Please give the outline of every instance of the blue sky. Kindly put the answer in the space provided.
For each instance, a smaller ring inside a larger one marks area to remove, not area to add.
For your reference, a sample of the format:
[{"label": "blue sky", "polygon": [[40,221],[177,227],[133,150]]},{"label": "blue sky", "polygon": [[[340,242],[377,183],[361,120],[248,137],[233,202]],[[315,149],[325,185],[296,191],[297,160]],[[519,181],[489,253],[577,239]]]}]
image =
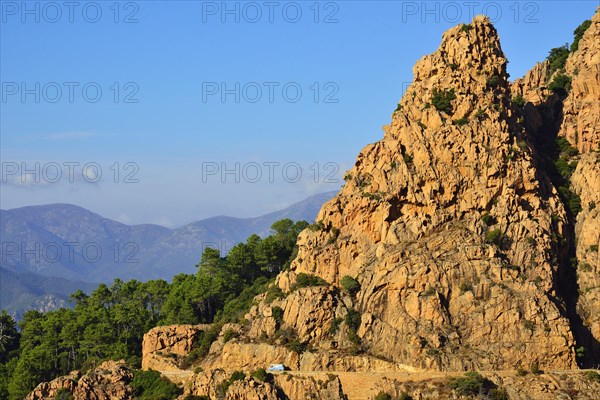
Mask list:
[{"label": "blue sky", "polygon": [[543,60],[549,49],[572,40],[572,31],[584,20],[591,17],[600,3],[596,1],[441,1],[367,1],[231,2],[177,1],[81,2],[73,8],[66,2],[26,2],[1,1],[0,68],[2,86],[0,140],[3,172],[0,199],[2,209],[54,202],[73,203],[126,223],[159,223],[172,226],[215,215],[252,216],[279,209],[315,193],[339,189],[344,171],[350,167],[361,148],[379,138],[407,84],[412,80],[412,66],[421,56],[435,51],[445,30],[485,11],[493,19],[500,35],[512,79],[521,76],[538,61]]}]

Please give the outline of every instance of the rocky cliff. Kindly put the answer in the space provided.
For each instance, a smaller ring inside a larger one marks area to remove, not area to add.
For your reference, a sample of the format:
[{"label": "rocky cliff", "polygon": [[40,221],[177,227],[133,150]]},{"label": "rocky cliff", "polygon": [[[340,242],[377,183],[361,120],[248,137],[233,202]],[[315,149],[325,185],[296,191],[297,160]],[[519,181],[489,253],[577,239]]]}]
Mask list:
[{"label": "rocky cliff", "polygon": [[[525,140],[525,130],[511,106],[506,62],[496,30],[485,17],[478,17],[469,25],[457,26],[444,34],[440,49],[416,62],[413,82],[402,99],[382,140],[363,149],[347,176],[343,190],[323,207],[318,217],[319,228],[301,233],[298,256],[291,269],[276,280],[282,290],[289,292],[299,273],[314,274],[331,284],[330,302],[313,294],[311,289],[300,289],[274,305],[284,308],[283,325],[297,331],[300,339],[323,351],[329,340],[327,328],[336,316],[342,316],[352,308],[361,315],[355,341],[366,354],[421,368],[445,370],[508,369],[537,362],[547,368],[571,368],[575,366],[575,344],[564,304],[556,290],[561,256],[559,238],[566,232],[567,214],[556,190],[536,167],[534,157]],[[337,289],[344,275],[357,279],[361,289],[351,297]]]},{"label": "rocky cliff", "polygon": [[[275,283],[285,295],[277,299],[262,294],[246,318],[247,324],[233,327],[237,333],[233,340],[225,340],[222,333],[200,365],[206,371],[196,376],[191,393],[209,394],[215,382],[214,370],[252,370],[278,361],[300,372],[326,371],[339,373],[376,371],[420,373],[424,371],[511,370],[535,365],[545,369],[568,370],[582,362],[582,351],[592,351],[597,339],[597,272],[598,212],[593,206],[599,194],[597,155],[593,152],[598,132],[593,123],[597,101],[597,16],[565,66],[566,73],[578,72],[568,96],[558,96],[549,87],[548,61],[538,64],[526,76],[510,85],[507,79],[506,62],[496,30],[484,16],[445,32],[438,51],[419,60],[414,68],[414,79],[385,129],[383,139],[361,150],[341,192],[322,208],[315,224],[300,234],[298,255],[289,270],[279,275]],[[566,137],[582,153],[568,188],[580,197],[583,210],[576,219],[545,162],[538,140],[553,141],[556,136]],[[518,389],[523,379],[512,378],[498,382],[513,388],[511,397],[530,396],[540,398],[561,388],[541,383],[537,392]],[[571,273],[575,247],[581,271]],[[528,103],[520,106],[514,99],[520,94]],[[308,275],[315,284],[304,285]]]},{"label": "rocky cliff", "polygon": [[133,378],[133,374],[129,367],[126,366],[124,361],[115,362],[113,361],[108,361],[99,365],[96,369],[84,374],[79,371],[74,371],[70,374],[39,385],[27,396],[25,400],[46,400],[68,397],[60,397],[61,392],[65,392],[71,394],[74,400],[103,400],[126,399],[132,398],[132,389],[129,384]]},{"label": "rocky cliff", "polygon": [[572,85],[563,107],[563,120],[559,133],[580,151],[581,155],[571,179],[572,188],[581,200],[581,210],[576,218],[574,234],[575,240],[575,255],[577,262],[577,280],[579,297],[576,311],[591,334],[584,348],[591,357],[590,364],[598,368],[600,361],[600,256],[598,248],[600,244],[600,210],[595,206],[600,204],[600,21],[600,13],[596,13],[579,43],[579,49],[568,58],[565,69],[572,78]]},{"label": "rocky cliff", "polygon": [[[577,214],[570,217],[571,228],[568,236],[570,266],[576,268],[576,285],[569,290],[573,303],[575,319],[580,319],[581,326],[573,328],[580,340],[579,355],[590,366],[600,365],[600,312],[600,257],[598,250],[600,243],[600,210],[595,207],[600,203],[600,14],[597,12],[592,18],[575,51],[570,53],[563,68],[551,74],[548,69],[548,62],[538,64],[524,77],[516,81],[512,87],[513,93],[522,95],[528,103],[524,108],[523,113],[528,132],[539,141],[550,141],[555,137],[564,137],[573,148],[577,149],[569,160],[574,171],[568,173],[563,182],[576,196],[575,207]],[[548,88],[550,81],[559,73],[570,77],[570,87],[567,93],[561,96],[552,93]],[[541,153],[547,149],[540,145],[537,153]]]}]

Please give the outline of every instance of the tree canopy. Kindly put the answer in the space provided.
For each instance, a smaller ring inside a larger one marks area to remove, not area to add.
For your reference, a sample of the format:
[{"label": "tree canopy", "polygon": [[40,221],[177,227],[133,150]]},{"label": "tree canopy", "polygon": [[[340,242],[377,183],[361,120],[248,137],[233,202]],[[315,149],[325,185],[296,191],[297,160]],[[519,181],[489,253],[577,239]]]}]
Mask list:
[{"label": "tree canopy", "polygon": [[272,235],[264,238],[252,234],[245,242],[234,246],[226,257],[213,247],[205,249],[198,264],[197,274],[180,274],[175,276],[171,283],[163,280],[153,280],[148,282],[115,280],[110,286],[102,283],[89,295],[79,290],[71,295],[73,308],[48,312],[28,311],[18,326],[4,310],[0,316],[0,398],[21,400],[38,384],[77,369],[87,371],[107,359],[125,359],[133,368],[139,368],[141,363],[141,347],[143,336],[149,329],[161,325],[206,323],[237,320],[247,311],[256,295],[267,290],[270,281],[282,270],[288,267],[296,254],[296,241],[298,234],[309,224],[285,219],[272,224]]}]

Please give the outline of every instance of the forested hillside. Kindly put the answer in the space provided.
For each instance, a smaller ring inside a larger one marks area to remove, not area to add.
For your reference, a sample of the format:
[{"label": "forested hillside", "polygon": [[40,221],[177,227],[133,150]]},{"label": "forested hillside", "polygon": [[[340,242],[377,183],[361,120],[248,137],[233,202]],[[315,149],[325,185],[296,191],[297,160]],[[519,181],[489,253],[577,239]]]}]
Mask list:
[{"label": "forested hillside", "polygon": [[156,325],[216,322],[214,332],[207,332],[201,346],[193,357],[205,352],[223,323],[240,319],[252,304],[254,296],[266,290],[270,281],[282,270],[288,268],[296,253],[295,243],[299,232],[309,225],[305,222],[293,222],[288,218],[272,224],[272,234],[264,239],[252,234],[246,241],[233,247],[226,257],[221,257],[219,251],[211,248],[205,249],[195,274],[178,274],[171,283],[161,280],[144,282],[115,280],[111,287],[101,283],[89,296],[80,290],[72,294],[71,298],[75,305],[73,309],[61,309],[43,314],[36,311],[30,311],[25,314],[18,333],[15,321],[4,311],[0,318],[0,398],[21,400],[40,382],[47,381],[76,369],[87,371],[106,359],[125,359],[130,366],[140,367],[143,334]]}]

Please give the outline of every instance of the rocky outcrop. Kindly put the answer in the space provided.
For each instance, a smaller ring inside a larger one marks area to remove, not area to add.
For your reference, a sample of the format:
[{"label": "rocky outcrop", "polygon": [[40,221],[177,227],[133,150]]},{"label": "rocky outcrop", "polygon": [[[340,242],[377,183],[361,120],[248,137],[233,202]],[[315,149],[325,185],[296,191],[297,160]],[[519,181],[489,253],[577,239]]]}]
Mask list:
[{"label": "rocky outcrop", "polygon": [[[556,292],[558,240],[567,226],[567,215],[555,189],[540,178],[531,153],[523,141],[524,130],[511,109],[505,61],[496,31],[485,17],[476,17],[471,25],[455,27],[444,34],[440,49],[416,62],[413,83],[408,89],[381,141],[363,148],[340,193],[320,210],[317,229],[308,229],[300,234],[298,256],[289,270],[278,277],[277,285],[289,293],[299,273],[319,275],[337,290],[324,293],[293,291],[283,303],[283,327],[297,330],[299,338],[315,348],[322,348],[334,319],[355,308],[362,316],[357,332],[361,348],[369,355],[420,368],[445,370],[506,369],[537,362],[547,368],[570,368],[575,366],[574,343],[565,309]],[[351,298],[338,289],[342,276],[356,277],[362,288]],[[306,324],[314,327],[308,335],[300,328]]]},{"label": "rocky outcrop", "polygon": [[274,386],[267,383],[255,381],[251,379],[246,379],[246,380],[234,382],[227,390],[225,400],[278,400],[277,391]]},{"label": "rocky outcrop", "polygon": [[[584,343],[586,350],[596,357],[600,355],[600,249],[600,154],[592,153],[583,154],[571,179],[574,190],[581,198],[581,211],[578,215],[575,227],[577,270],[577,276],[579,292],[579,297],[577,307],[577,312],[585,326],[590,331],[591,337],[588,343]],[[600,364],[600,360],[595,363],[591,361],[590,365],[595,366]]]},{"label": "rocky outcrop", "polygon": [[579,42],[578,50],[571,54],[567,60],[565,68],[566,74],[572,78],[571,87],[563,104],[563,121],[559,135],[566,137],[572,145],[582,153],[600,149],[600,31],[600,12],[597,12],[591,20],[591,24]]},{"label": "rocky outcrop", "polygon": [[343,400],[345,397],[340,380],[335,374],[327,374],[312,376],[305,376],[285,374],[286,375],[278,374],[275,378],[275,385],[280,388],[283,393],[290,399],[309,399],[314,398],[315,394],[318,393],[318,398],[322,400]]},{"label": "rocky outcrop", "polygon": [[[577,216],[575,228],[575,241],[577,264],[577,276],[579,291],[577,311],[583,322],[591,334],[588,343],[583,343],[586,352],[595,358],[600,356],[600,282],[600,256],[598,250],[600,243],[600,211],[596,205],[600,206],[600,154],[595,151],[600,151],[600,44],[598,39],[600,35],[600,8],[579,43],[578,50],[571,54],[567,61],[565,70],[572,78],[572,86],[563,106],[563,121],[558,135],[565,136],[573,146],[577,147],[582,154],[571,180],[573,191],[579,195],[581,200],[581,211]],[[588,363],[597,366],[599,361]]]},{"label": "rocky outcrop", "polygon": [[142,369],[152,369],[160,371],[179,370],[179,359],[185,356],[191,351],[197,340],[199,333],[208,329],[211,325],[172,325],[170,326],[162,326],[154,328],[144,335],[142,346]]},{"label": "rocky outcrop", "polygon": [[511,88],[512,97],[521,96],[526,101],[535,104],[541,104],[546,100],[550,93],[548,87],[548,61],[544,61],[537,64],[521,78],[512,83]]},{"label": "rocky outcrop", "polygon": [[[298,255],[290,270],[279,275],[276,283],[287,296],[267,302],[263,294],[246,317],[248,324],[240,328],[237,337],[226,343],[222,338],[214,343],[201,367],[250,370],[281,362],[298,371],[390,371],[508,369],[537,362],[544,368],[562,369],[575,367],[574,318],[559,289],[569,255],[562,246],[571,229],[569,218],[557,191],[539,168],[529,133],[549,124],[536,107],[549,99],[547,61],[539,64],[523,78],[511,85],[507,82],[506,63],[496,31],[485,17],[477,17],[472,24],[455,27],[444,35],[440,49],[416,63],[413,82],[385,130],[384,139],[362,150],[340,193],[320,210],[317,224],[300,234]],[[582,295],[579,309],[588,327],[596,324],[596,267],[592,260],[598,225],[592,205],[598,193],[593,157],[584,156],[572,181],[588,210],[581,214],[577,230],[578,250],[590,276],[578,274],[589,296]],[[572,120],[589,127],[588,103],[596,91],[583,86],[572,97]],[[578,62],[588,65],[577,72],[594,71],[595,55],[588,31],[567,64],[574,71]],[[298,274],[313,274],[325,280],[329,285],[296,288]],[[339,286],[344,275],[357,279],[361,288],[350,294]],[[522,111],[511,105],[511,98],[519,94],[529,102]],[[348,314],[359,312],[359,325],[348,326]],[[583,142],[594,144],[594,131]],[[557,130],[567,131],[568,118]],[[529,114],[523,122],[521,111]]]},{"label": "rocky outcrop", "polygon": [[[487,379],[495,385],[498,393],[496,397],[492,396],[476,398],[494,398],[516,400],[535,400],[558,399],[595,399],[600,388],[600,382],[589,378],[584,372],[568,373],[553,373],[517,375],[513,373],[495,373],[483,374]],[[410,395],[412,399],[426,400],[441,399],[455,399],[467,397],[458,397],[451,387],[450,381],[460,376],[456,376],[436,377],[420,380],[400,380],[392,378],[383,378],[379,384],[381,391],[389,394],[394,398],[400,398],[402,393]]]},{"label": "rocky outcrop", "polygon": [[118,362],[112,361],[104,362],[94,370],[82,375],[79,371],[75,371],[68,375],[50,381],[39,384],[26,398],[26,400],[47,400],[54,399],[57,394],[62,391],[66,391],[73,395],[73,400],[124,400],[132,398],[132,390],[129,384],[133,377],[133,373],[123,360]]},{"label": "rocky outcrop", "polygon": [[[569,54],[564,69],[557,71],[554,75],[565,74],[571,78],[570,87],[565,96],[552,95],[546,87],[553,77],[548,74],[547,61],[537,65],[524,77],[516,81],[512,86],[513,94],[521,94],[529,103],[524,107],[523,112],[528,133],[536,137],[539,143],[548,142],[554,139],[554,135],[565,137],[571,145],[579,150],[580,155],[569,160],[577,163],[576,171],[565,184],[580,198],[581,210],[576,216],[571,217],[571,227],[569,231],[575,234],[568,241],[569,246],[565,251],[578,262],[571,261],[570,265],[577,266],[575,289],[570,289],[570,296],[576,298],[575,310],[570,311],[576,320],[580,319],[582,326],[576,321],[574,329],[579,339],[579,350],[588,355],[579,359],[585,364],[595,366],[600,363],[600,325],[598,313],[600,303],[598,271],[600,271],[600,258],[596,250],[600,242],[600,219],[596,205],[600,200],[600,161],[598,154],[600,139],[600,40],[600,10],[592,17],[590,25],[579,42],[577,50]],[[543,158],[548,150],[539,150]]]}]

